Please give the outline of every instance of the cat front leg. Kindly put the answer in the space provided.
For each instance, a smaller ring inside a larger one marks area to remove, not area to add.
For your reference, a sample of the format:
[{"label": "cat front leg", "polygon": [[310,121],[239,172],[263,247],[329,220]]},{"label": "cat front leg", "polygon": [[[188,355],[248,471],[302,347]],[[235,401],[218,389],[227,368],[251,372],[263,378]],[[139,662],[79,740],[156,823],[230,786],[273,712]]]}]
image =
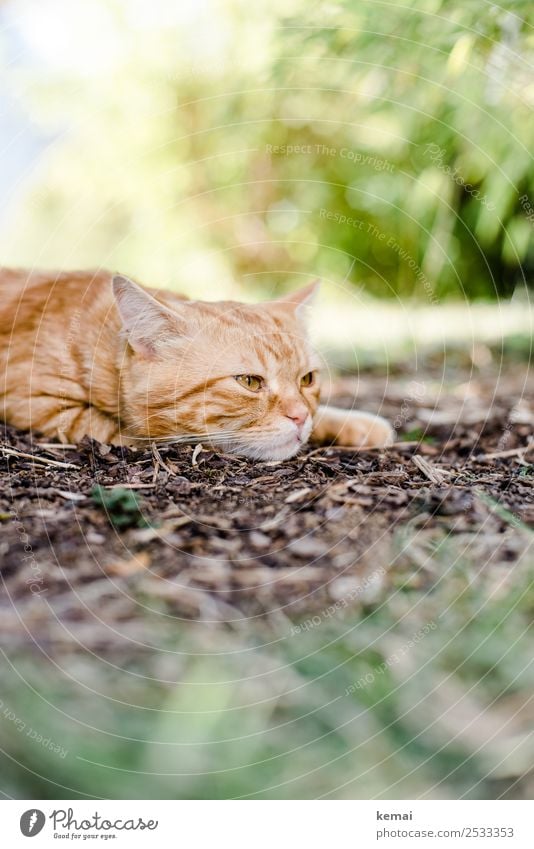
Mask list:
[{"label": "cat front leg", "polygon": [[320,405],[315,415],[311,437],[314,442],[340,445],[349,447],[362,448],[384,447],[393,444],[395,437],[395,432],[387,420],[379,416],[363,412]]},{"label": "cat front leg", "polygon": [[70,403],[63,398],[32,396],[29,401],[25,417],[10,417],[12,423],[25,429],[29,426],[33,430],[47,436],[56,438],[65,443],[69,442],[77,443],[86,435],[104,443],[120,444],[121,438],[118,420],[89,404],[81,404],[74,401]]}]

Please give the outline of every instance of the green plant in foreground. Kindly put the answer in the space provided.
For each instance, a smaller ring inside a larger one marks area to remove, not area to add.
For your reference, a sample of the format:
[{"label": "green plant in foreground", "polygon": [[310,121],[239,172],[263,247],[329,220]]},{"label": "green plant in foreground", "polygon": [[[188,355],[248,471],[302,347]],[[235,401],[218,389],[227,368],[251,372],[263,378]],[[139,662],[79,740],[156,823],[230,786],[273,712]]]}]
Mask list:
[{"label": "green plant in foreground", "polygon": [[410,430],[400,434],[400,441],[406,442],[417,441],[432,444],[436,442],[436,438],[432,436],[426,434],[422,427],[417,427]]},{"label": "green plant in foreground", "polygon": [[114,487],[109,490],[97,484],[92,490],[91,496],[94,503],[105,510],[108,519],[113,526],[119,529],[124,529],[130,527],[145,527],[148,523],[142,512],[142,502],[134,492],[123,487]]},{"label": "green plant in foreground", "polygon": [[[501,571],[480,566],[464,542],[444,541],[429,548],[435,582],[431,591],[392,592],[365,615],[355,608],[336,618],[317,618],[312,628],[297,630],[285,619],[228,626],[186,622],[167,617],[165,636],[155,647],[119,654],[120,662],[84,652],[56,666],[28,656],[0,657],[3,684],[0,716],[1,790],[19,798],[300,798],[484,798],[499,795],[502,780],[517,781],[532,761],[529,746],[516,747],[521,722],[517,706],[528,702],[534,683],[530,632],[534,599],[529,549],[515,569],[514,581],[504,583]],[[161,634],[161,616],[145,606],[135,624],[141,634]],[[16,718],[69,752],[63,758],[17,729]]]}]

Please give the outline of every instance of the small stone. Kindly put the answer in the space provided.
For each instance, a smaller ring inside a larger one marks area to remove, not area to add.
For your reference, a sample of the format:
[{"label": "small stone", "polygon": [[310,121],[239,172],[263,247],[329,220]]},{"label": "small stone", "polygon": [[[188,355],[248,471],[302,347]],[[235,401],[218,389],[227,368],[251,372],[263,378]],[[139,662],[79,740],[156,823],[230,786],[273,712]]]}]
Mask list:
[{"label": "small stone", "polygon": [[105,538],[103,535],[96,532],[90,529],[85,536],[86,541],[91,544],[99,545],[105,543]]},{"label": "small stone", "polygon": [[285,499],[285,503],[289,504],[298,501],[302,499],[312,491],[309,487],[305,487],[296,491],[292,493]]},{"label": "small stone", "polygon": [[258,549],[266,549],[270,547],[271,543],[271,539],[267,535],[262,533],[258,531],[252,531],[249,536],[249,540],[252,546]]},{"label": "small stone", "polygon": [[298,556],[315,559],[320,557],[328,551],[328,546],[309,536],[294,541],[289,544],[288,548],[290,551]]}]

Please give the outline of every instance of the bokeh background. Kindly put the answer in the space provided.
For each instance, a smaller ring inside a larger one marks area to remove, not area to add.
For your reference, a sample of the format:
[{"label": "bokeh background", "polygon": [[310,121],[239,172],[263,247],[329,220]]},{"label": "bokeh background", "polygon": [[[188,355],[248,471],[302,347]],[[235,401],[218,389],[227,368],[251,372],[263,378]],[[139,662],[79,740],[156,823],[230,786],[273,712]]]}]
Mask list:
[{"label": "bokeh background", "polygon": [[[117,269],[149,285],[169,286],[194,297],[260,299],[284,292],[314,276],[323,280],[314,331],[333,364],[386,363],[392,374],[401,359],[407,384],[426,350],[440,350],[436,398],[454,345],[476,376],[490,365],[506,377],[516,366],[504,353],[519,349],[524,362],[531,356],[534,207],[534,10],[529,0],[503,2],[432,0],[313,2],[305,0],[15,0],[0,3],[0,261],[7,266]],[[510,784],[512,793],[532,793],[532,649],[532,530],[510,525],[510,549],[524,558],[512,576],[499,560],[495,573],[482,571],[471,539],[431,537],[424,550],[414,547],[396,590],[378,604],[371,587],[357,614],[326,619],[295,634],[282,614],[268,622],[189,625],[170,616],[135,619],[139,653],[133,660],[74,645],[58,620],[61,664],[39,662],[48,645],[22,656],[1,650],[0,758],[3,795],[27,797],[280,798],[442,798],[495,796]],[[440,623],[412,647],[408,665],[377,675],[375,670],[428,623]],[[423,564],[437,580],[432,591],[419,594],[418,569]],[[452,370],[444,392],[471,390]],[[374,686],[350,688],[370,674]]]},{"label": "bokeh background", "polygon": [[[2,152],[0,254],[5,264],[59,268],[110,266],[152,285],[170,286],[197,297],[264,298],[313,276],[324,280],[319,338],[382,348],[411,335],[429,341],[476,332],[484,336],[532,329],[525,308],[534,268],[534,220],[532,12],[529,2],[451,4],[440,0],[324,4],[290,0],[254,5],[241,0],[216,1],[66,0],[13,0],[1,6],[2,121],[0,143]],[[479,303],[514,295],[517,301],[491,313]]]}]

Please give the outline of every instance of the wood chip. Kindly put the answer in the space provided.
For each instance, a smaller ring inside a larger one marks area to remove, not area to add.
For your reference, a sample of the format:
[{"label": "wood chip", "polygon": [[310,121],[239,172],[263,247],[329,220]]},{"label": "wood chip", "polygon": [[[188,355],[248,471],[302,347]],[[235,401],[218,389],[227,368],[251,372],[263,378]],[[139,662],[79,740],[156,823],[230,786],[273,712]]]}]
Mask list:
[{"label": "wood chip", "polygon": [[426,477],[433,483],[437,485],[440,485],[444,483],[446,479],[445,474],[430,463],[426,459],[419,455],[414,455],[411,459],[412,462],[422,473]]},{"label": "wood chip", "polygon": [[198,457],[203,450],[203,446],[201,443],[197,444],[193,452],[193,453],[191,461],[192,466],[194,466],[198,465],[197,461]]}]

